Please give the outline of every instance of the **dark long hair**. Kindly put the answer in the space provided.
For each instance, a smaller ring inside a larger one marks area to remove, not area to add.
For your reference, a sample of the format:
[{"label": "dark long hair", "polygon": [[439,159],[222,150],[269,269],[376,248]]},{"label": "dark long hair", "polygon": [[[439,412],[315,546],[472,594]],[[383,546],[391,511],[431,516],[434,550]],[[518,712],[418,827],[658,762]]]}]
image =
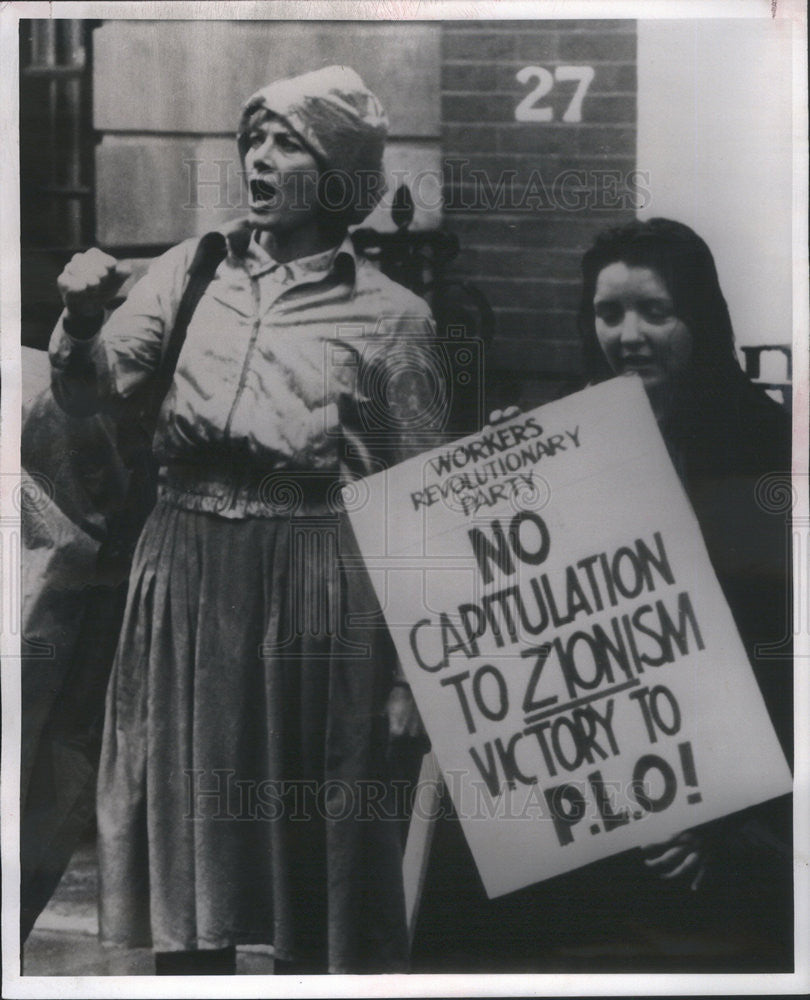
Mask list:
[{"label": "dark long hair", "polygon": [[686,225],[663,218],[654,218],[609,229],[599,235],[582,260],[582,291],[579,314],[579,326],[585,373],[587,381],[600,381],[613,375],[595,332],[593,301],[598,275],[610,264],[620,262],[633,266],[650,268],[660,276],[672,297],[676,314],[688,328],[692,336],[692,351],[687,399],[681,400],[675,418],[675,432],[679,438],[706,431],[706,421],[718,419],[718,412],[733,399],[747,380],[740,369],[734,349],[734,335],[727,305],[721,290],[714,259],[705,241]]}]

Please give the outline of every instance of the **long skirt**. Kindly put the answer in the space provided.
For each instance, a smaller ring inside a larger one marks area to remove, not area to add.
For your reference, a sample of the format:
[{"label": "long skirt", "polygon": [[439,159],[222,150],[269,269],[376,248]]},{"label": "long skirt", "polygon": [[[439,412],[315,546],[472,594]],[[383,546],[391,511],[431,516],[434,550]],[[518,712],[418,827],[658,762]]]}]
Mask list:
[{"label": "long skirt", "polygon": [[404,971],[408,963],[401,870],[400,818],[386,770],[388,731],[384,708],[395,664],[392,644],[345,514],[233,520],[178,508],[162,500],[151,513],[135,553],[124,623],[109,685],[98,789],[101,937],[107,942],[166,951],[222,948],[241,943],[273,945],[277,959],[321,963],[332,972]]}]

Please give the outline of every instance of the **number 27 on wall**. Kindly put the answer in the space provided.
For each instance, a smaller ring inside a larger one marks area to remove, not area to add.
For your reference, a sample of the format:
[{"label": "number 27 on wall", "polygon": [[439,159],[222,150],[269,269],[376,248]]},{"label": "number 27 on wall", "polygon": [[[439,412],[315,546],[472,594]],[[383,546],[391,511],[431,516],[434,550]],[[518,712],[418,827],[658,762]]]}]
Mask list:
[{"label": "number 27 on wall", "polygon": [[593,66],[557,66],[552,74],[548,69],[538,66],[527,66],[520,69],[516,75],[518,82],[525,84],[534,79],[537,83],[533,90],[522,99],[515,109],[515,117],[516,121],[551,122],[554,117],[554,109],[550,106],[538,106],[537,102],[550,93],[556,82],[577,81],[577,86],[571,101],[562,116],[562,121],[566,123],[580,123],[582,118],[581,111],[585,95],[594,77],[595,72]]}]

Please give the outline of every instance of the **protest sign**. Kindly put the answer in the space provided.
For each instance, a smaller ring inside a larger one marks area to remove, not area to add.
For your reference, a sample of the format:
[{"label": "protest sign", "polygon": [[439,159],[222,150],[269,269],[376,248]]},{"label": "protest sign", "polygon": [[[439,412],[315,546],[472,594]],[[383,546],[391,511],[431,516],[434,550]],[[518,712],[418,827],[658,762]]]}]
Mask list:
[{"label": "protest sign", "polygon": [[615,379],[395,466],[366,480],[367,502],[349,514],[369,572],[488,895],[493,897],[730,813],[789,791],[791,778],[733,620],[709,560],[696,519],[666,449],[639,378]]}]

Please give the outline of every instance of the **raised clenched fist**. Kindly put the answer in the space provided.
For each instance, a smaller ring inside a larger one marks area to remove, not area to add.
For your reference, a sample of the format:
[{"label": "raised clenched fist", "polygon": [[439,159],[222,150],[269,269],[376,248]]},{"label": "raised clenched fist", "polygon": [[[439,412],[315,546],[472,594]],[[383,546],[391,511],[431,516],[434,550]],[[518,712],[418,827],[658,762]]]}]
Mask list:
[{"label": "raised clenched fist", "polygon": [[58,288],[64,304],[70,315],[78,319],[91,320],[100,318],[104,311],[105,306],[115,295],[130,273],[116,259],[95,247],[85,252],[74,255],[57,280]]}]

